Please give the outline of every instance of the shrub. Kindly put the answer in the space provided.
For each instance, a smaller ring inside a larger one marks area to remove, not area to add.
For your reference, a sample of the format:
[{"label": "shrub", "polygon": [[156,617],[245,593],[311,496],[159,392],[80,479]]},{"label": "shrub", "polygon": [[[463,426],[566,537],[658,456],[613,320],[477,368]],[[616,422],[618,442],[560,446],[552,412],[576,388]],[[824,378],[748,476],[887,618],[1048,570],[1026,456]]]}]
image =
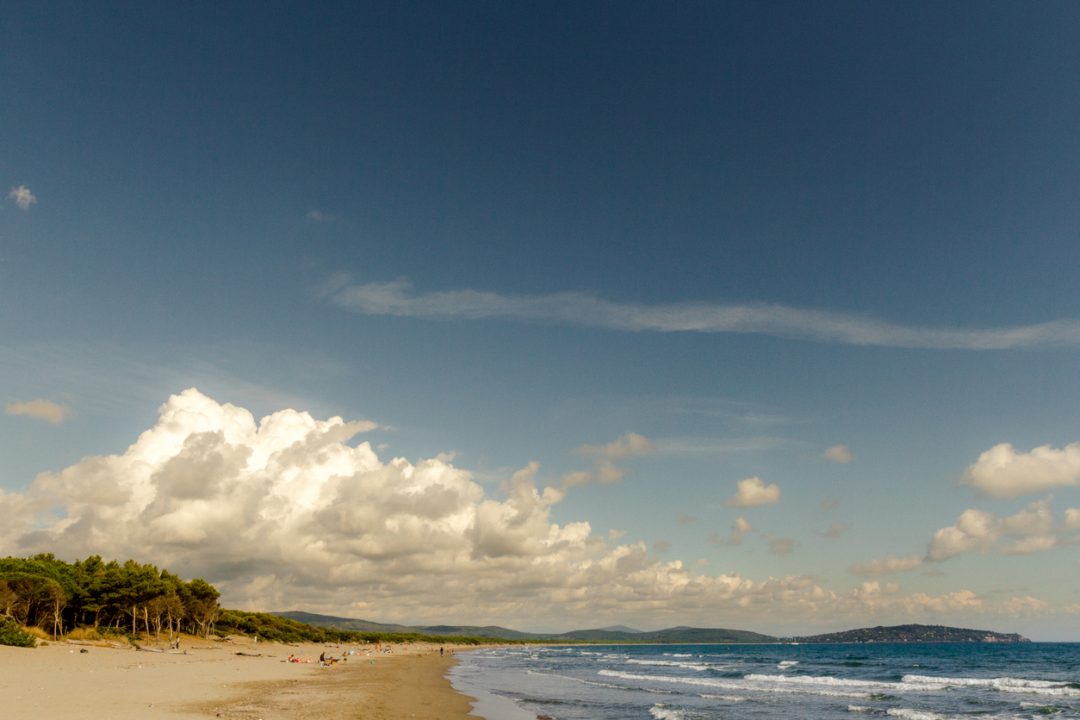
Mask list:
[{"label": "shrub", "polygon": [[32,634],[25,631],[14,621],[10,619],[4,619],[0,624],[0,645],[7,645],[19,647],[34,647],[36,643],[36,638]]},{"label": "shrub", "polygon": [[82,641],[102,641],[104,638],[97,628],[89,627],[76,628],[67,633],[65,637],[68,639]]},{"label": "shrub", "polygon": [[53,636],[40,627],[34,626],[27,626],[22,628],[24,632],[29,633],[40,641],[44,641],[52,639]]}]

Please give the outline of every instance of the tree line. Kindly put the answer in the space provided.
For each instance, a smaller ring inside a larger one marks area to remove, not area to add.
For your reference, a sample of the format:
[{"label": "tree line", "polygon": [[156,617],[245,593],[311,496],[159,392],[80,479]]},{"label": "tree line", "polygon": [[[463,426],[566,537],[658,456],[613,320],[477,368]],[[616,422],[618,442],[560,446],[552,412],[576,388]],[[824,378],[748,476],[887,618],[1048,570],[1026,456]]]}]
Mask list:
[{"label": "tree line", "polygon": [[163,632],[171,638],[181,631],[205,637],[212,631],[221,611],[218,602],[220,593],[214,586],[199,577],[188,582],[166,570],[160,570],[152,564],[142,564],[130,559],[122,564],[114,560],[106,563],[98,554],[69,564],[49,553],[25,558],[8,557],[0,559],[0,620],[11,621],[26,627],[38,627],[56,637],[79,627],[91,627],[136,635],[141,632],[160,638]]},{"label": "tree line", "polygon": [[133,637],[142,633],[160,640],[163,633],[171,641],[181,632],[204,637],[241,633],[267,640],[286,642],[412,643],[417,642],[476,644],[519,642],[502,639],[420,634],[353,631],[329,627],[319,627],[268,613],[222,609],[219,604],[220,591],[200,577],[187,582],[169,571],[129,559],[122,564],[114,560],[106,563],[98,554],[69,564],[50,553],[23,558],[10,557],[0,558],[0,645],[34,645],[34,637],[19,628],[36,627],[56,638],[78,628],[91,628],[100,633],[116,633]]}]

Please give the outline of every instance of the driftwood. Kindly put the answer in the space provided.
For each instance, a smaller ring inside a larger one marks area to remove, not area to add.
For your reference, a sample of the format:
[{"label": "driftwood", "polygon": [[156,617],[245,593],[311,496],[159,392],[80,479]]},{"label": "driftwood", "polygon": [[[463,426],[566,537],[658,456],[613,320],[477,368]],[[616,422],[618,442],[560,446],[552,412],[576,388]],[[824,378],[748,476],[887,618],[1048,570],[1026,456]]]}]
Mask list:
[{"label": "driftwood", "polygon": [[263,654],[259,653],[236,652],[235,655],[249,657],[263,657]]},{"label": "driftwood", "polygon": [[130,649],[130,645],[120,643],[111,641],[85,641],[69,639],[64,639],[65,643],[79,646],[100,647],[108,647],[116,649]]},{"label": "driftwood", "polygon": [[143,647],[137,643],[132,643],[137,651],[160,653],[161,654],[187,654],[185,650],[171,650],[160,648]]}]

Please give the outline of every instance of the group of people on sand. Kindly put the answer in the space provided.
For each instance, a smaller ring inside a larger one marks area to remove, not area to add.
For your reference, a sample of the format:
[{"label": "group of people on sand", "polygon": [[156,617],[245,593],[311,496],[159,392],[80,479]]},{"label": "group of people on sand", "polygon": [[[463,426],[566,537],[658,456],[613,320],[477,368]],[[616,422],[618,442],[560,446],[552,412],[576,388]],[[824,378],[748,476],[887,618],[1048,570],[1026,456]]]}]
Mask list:
[{"label": "group of people on sand", "polygon": [[[330,666],[338,662],[346,662],[348,658],[346,653],[340,658],[329,655],[324,651],[319,655],[318,662],[320,666]],[[289,654],[286,662],[304,664],[313,662],[310,658]]]},{"label": "group of people on sand", "polygon": [[[330,666],[339,662],[347,662],[349,655],[354,656],[360,654],[358,650],[343,650],[339,658],[329,654],[325,651],[321,652],[317,662],[320,666]],[[289,654],[287,658],[287,662],[292,663],[300,663],[300,664],[316,662],[310,658]],[[365,651],[365,654],[371,655],[370,651]]]},{"label": "group of people on sand", "polygon": [[331,666],[339,661],[343,662],[347,661],[347,657],[343,656],[340,660],[331,655],[327,655],[325,651],[320,654],[319,661],[320,666]]}]

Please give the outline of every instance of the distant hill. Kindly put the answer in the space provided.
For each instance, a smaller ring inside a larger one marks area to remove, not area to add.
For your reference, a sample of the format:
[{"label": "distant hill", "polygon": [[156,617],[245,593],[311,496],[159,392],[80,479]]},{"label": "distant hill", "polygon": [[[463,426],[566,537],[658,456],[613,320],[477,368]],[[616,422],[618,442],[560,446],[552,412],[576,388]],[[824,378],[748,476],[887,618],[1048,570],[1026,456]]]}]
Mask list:
[{"label": "distant hill", "polygon": [[583,642],[648,643],[667,644],[691,644],[764,643],[777,642],[778,638],[749,631],[712,628],[677,627],[650,632],[627,632],[603,629],[579,630],[556,635],[544,636],[550,639]]},{"label": "distant hill", "polygon": [[409,633],[418,632],[416,627],[379,623],[358,619],[329,616],[299,611],[288,611],[284,612],[273,612],[268,614],[292,619],[306,624],[318,627],[329,627],[344,630],[362,632]]},{"label": "distant hill", "polygon": [[448,625],[426,626],[409,626],[393,624],[383,624],[365,620],[322,615],[300,611],[271,612],[272,615],[294,619],[310,625],[362,632],[407,633],[416,633],[434,635],[475,637],[514,640],[536,638],[536,635],[496,626],[466,626]]},{"label": "distant hill", "polygon": [[777,638],[748,631],[723,629],[680,627],[648,632],[643,632],[624,626],[579,630],[558,634],[527,633],[497,626],[461,626],[457,625],[411,626],[378,623],[365,620],[322,615],[300,611],[271,612],[271,614],[296,620],[313,626],[363,632],[416,633],[432,635],[461,636],[513,640],[531,640],[556,642],[630,643],[746,643],[777,642]]},{"label": "distant hill", "polygon": [[880,626],[795,638],[799,643],[858,643],[907,642],[916,643],[939,642],[1015,643],[1031,641],[1016,633],[999,633],[991,631],[931,625],[908,624],[888,627]]},{"label": "distant hill", "polygon": [[643,631],[636,629],[623,625],[613,625],[601,629],[601,630],[608,631],[620,632],[632,634],[637,634],[643,632]]},{"label": "distant hill", "polygon": [[270,613],[315,626],[362,632],[413,633],[441,636],[456,636],[508,640],[531,640],[541,642],[692,644],[759,643],[794,642],[807,643],[961,642],[1002,643],[1029,642],[1026,638],[1014,633],[1008,634],[991,631],[916,624],[863,628],[819,635],[779,638],[750,631],[718,628],[677,627],[645,632],[619,625],[593,629],[576,630],[559,634],[528,633],[497,626],[438,625],[434,626],[410,626],[378,623],[364,620],[321,615],[299,611]]}]

